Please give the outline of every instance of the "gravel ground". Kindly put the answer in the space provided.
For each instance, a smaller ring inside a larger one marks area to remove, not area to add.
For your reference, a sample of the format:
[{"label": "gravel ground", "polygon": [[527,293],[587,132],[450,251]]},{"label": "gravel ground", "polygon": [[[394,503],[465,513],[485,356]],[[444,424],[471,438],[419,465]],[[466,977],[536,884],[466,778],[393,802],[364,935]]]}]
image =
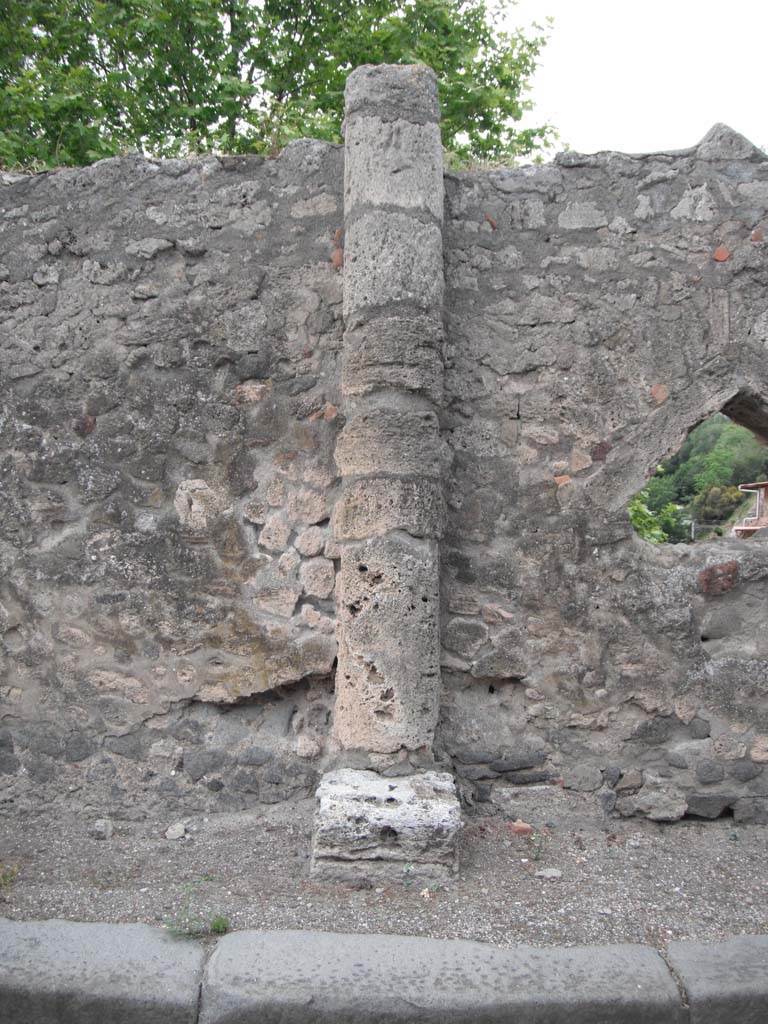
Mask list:
[{"label": "gravel ground", "polygon": [[[735,825],[731,819],[658,825],[647,821],[604,819],[587,795],[536,786],[537,793],[510,792],[500,813],[468,815],[462,838],[461,874],[451,886],[428,889],[406,884],[362,890],[310,882],[308,872],[313,802],[308,800],[244,813],[184,818],[188,833],[182,840],[165,839],[165,830],[176,821],[114,822],[114,834],[106,841],[88,835],[93,818],[57,817],[50,813],[0,820],[0,916],[18,919],[54,918],[162,924],[183,932],[207,931],[214,917],[226,918],[231,929],[315,929],[346,932],[380,932],[480,940],[503,946],[519,943],[554,945],[644,942],[661,948],[672,939],[714,940],[731,934],[768,932],[768,827]],[[530,838],[512,834],[511,821],[519,816],[536,826]],[[545,868],[562,873],[557,878],[536,877]]]}]

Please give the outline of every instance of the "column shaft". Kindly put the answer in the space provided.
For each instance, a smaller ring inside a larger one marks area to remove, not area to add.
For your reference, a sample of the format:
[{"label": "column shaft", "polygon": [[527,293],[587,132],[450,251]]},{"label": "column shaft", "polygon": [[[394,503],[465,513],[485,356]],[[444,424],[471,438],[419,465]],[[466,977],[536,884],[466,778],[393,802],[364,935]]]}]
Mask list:
[{"label": "column shaft", "polygon": [[342,551],[337,607],[339,650],[334,731],[340,746],[383,753],[431,747],[437,717],[440,691],[439,604],[439,541],[443,518],[439,426],[436,411],[442,396],[443,212],[443,174],[436,84],[433,72],[424,66],[365,66],[352,73],[347,81],[345,133],[345,214],[343,392],[347,422],[337,445],[336,458],[343,480],[343,493],[334,518],[335,535]]}]

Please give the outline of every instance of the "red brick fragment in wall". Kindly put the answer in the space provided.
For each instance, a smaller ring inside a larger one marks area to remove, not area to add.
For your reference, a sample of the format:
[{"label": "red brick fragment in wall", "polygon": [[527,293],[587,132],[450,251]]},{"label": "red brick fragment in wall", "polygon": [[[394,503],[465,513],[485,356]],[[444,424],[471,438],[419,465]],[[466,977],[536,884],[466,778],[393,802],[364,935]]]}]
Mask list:
[{"label": "red brick fragment in wall", "polygon": [[606,460],[607,455],[610,451],[612,447],[611,443],[606,440],[604,440],[597,443],[592,449],[590,454],[594,462],[602,462]]},{"label": "red brick fragment in wall", "polygon": [[726,247],[721,245],[714,250],[713,259],[718,262],[726,262],[731,256],[730,250]]},{"label": "red brick fragment in wall", "polygon": [[651,399],[657,406],[662,404],[669,398],[669,389],[664,383],[657,383],[652,386],[650,390]]},{"label": "red brick fragment in wall", "polygon": [[82,437],[84,437],[92,433],[96,425],[96,418],[88,414],[83,414],[73,422],[72,427],[75,433]]},{"label": "red brick fragment in wall", "polygon": [[751,241],[756,242],[760,242],[764,241],[765,237],[764,231],[762,227],[756,227],[751,233]]},{"label": "red brick fragment in wall", "polygon": [[331,264],[336,271],[342,270],[343,264],[344,253],[343,248],[343,228],[338,228],[334,234],[333,241],[334,247],[330,259]]},{"label": "red brick fragment in wall", "polygon": [[739,563],[734,560],[707,567],[699,572],[698,577],[699,590],[709,596],[715,596],[731,591],[739,582]]},{"label": "red brick fragment in wall", "polygon": [[326,402],[324,406],[312,413],[309,417],[309,422],[314,422],[321,419],[328,423],[337,417],[339,411],[337,406],[333,405],[332,403]]}]

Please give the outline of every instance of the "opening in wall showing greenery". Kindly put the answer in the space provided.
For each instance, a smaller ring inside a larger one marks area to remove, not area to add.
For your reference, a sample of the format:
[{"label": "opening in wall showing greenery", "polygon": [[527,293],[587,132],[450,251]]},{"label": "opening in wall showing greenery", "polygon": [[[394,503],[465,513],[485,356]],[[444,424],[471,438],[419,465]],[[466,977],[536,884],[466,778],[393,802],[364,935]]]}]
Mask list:
[{"label": "opening in wall showing greenery", "polygon": [[701,423],[691,431],[677,454],[662,462],[646,485],[629,503],[629,516],[635,531],[651,543],[678,543],[711,538],[729,533],[733,522],[747,513],[755,498],[738,490],[738,485],[768,478],[768,446],[761,444],[752,432],[719,413]]}]

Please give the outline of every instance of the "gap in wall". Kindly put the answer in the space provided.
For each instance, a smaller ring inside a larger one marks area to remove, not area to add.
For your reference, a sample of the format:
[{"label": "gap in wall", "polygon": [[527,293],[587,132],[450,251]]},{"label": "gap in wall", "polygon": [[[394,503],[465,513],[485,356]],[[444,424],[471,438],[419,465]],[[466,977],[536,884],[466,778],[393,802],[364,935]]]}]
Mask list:
[{"label": "gap in wall", "polygon": [[[752,430],[721,412],[717,412],[692,428],[678,451],[660,463],[655,472],[628,504],[630,520],[639,536],[652,543],[692,543],[733,537],[734,526],[739,529],[748,517],[754,523],[757,498],[756,493],[741,491],[738,486],[768,480],[768,444]],[[754,532],[750,529],[740,529],[741,539],[747,539]]]}]

